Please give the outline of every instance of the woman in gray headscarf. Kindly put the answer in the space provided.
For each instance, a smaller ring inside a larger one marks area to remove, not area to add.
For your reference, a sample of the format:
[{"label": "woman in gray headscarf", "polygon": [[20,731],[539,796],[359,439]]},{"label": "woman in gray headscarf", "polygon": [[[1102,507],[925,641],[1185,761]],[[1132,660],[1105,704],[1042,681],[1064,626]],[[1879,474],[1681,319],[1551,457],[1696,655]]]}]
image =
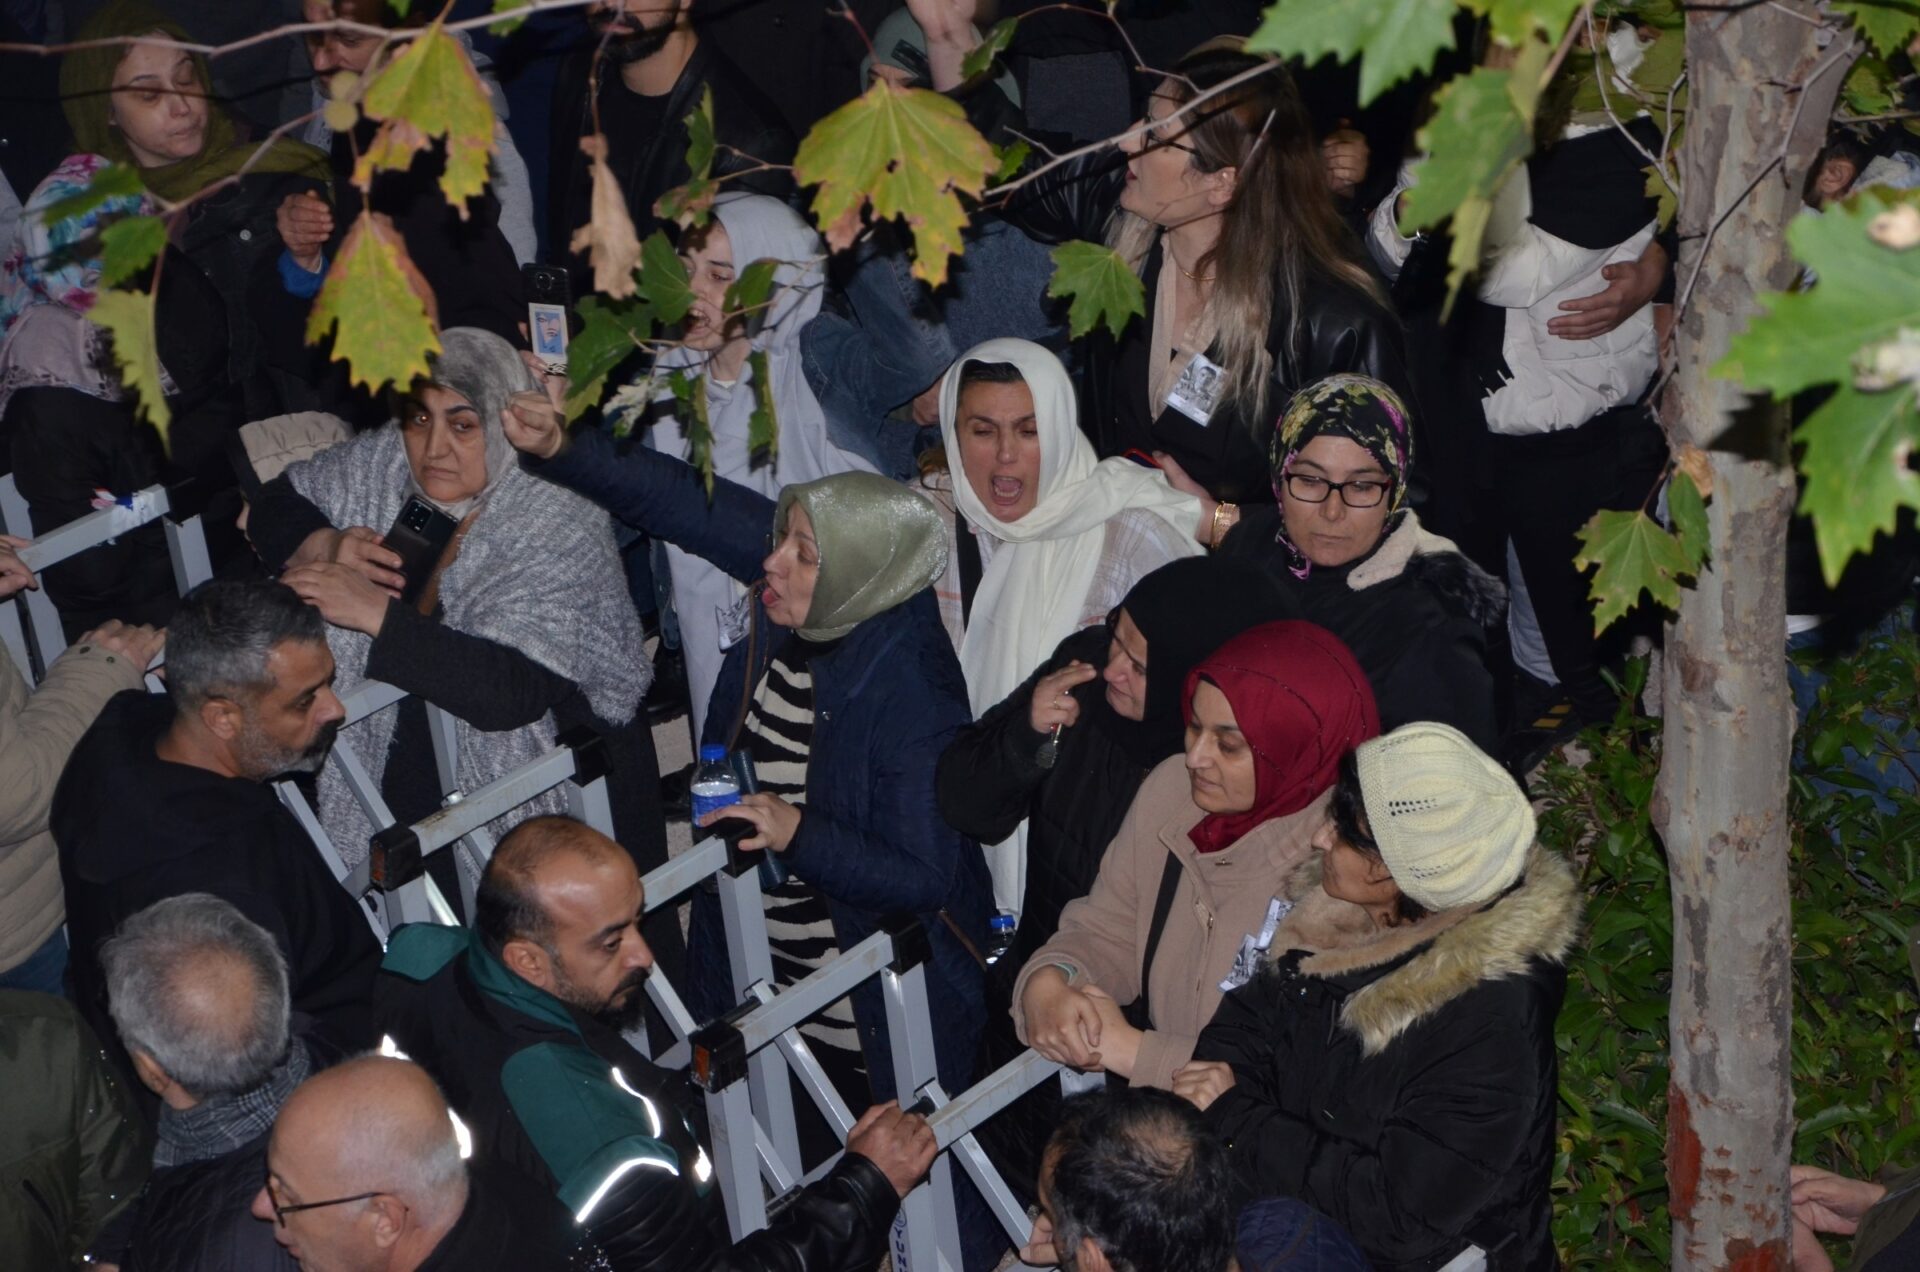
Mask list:
[{"label": "woman in gray headscarf", "polygon": [[[396,819],[413,822],[438,808],[443,797],[422,700],[456,716],[457,788],[468,793],[544,753],[570,726],[591,725],[605,737],[613,763],[610,790],[617,836],[644,870],[665,861],[664,829],[657,806],[657,758],[639,705],[652,676],[606,514],[584,498],[523,472],[502,430],[501,416],[513,394],[540,391],[536,379],[505,339],[477,328],[446,330],[430,376],[409,386],[391,423],[293,465],[262,489],[248,527],[263,561],[285,569],[284,580],[326,616],[342,695],[368,680],[385,681],[413,696],[348,727],[341,735],[378,782]],[[415,603],[400,601],[402,559],[381,541],[409,497],[418,495],[459,523]],[[321,821],[350,865],[364,857],[374,830],[332,764],[320,777]],[[535,813],[565,811],[552,793],[493,823],[494,834]]]}]

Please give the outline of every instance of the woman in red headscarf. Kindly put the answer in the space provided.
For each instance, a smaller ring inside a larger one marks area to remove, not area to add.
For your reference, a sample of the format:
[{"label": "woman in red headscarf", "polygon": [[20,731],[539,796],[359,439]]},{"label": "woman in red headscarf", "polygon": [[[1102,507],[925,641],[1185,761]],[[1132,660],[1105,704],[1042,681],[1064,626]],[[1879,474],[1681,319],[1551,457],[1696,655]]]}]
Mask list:
[{"label": "woman in red headscarf", "polygon": [[1168,1088],[1227,989],[1245,980],[1288,906],[1281,885],[1310,852],[1344,753],[1379,733],[1379,718],[1367,678],[1346,646],[1324,629],[1304,621],[1260,625],[1231,640],[1195,668],[1185,683],[1186,751],[1159,764],[1146,779],[1101,864],[1090,894],[1066,906],[1056,936],[1030,958],[1015,986],[1013,1015],[1022,1040],[1051,1058],[1078,1069],[1116,1072],[1136,1084]]}]

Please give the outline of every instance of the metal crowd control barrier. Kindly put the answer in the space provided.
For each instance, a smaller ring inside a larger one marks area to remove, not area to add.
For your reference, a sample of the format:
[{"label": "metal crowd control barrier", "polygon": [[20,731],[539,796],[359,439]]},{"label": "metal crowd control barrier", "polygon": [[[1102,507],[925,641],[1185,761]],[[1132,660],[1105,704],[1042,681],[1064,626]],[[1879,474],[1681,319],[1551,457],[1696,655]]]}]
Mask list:
[{"label": "metal crowd control barrier", "polygon": [[[464,842],[482,863],[490,858],[495,844],[484,827],[500,816],[558,787],[563,789],[569,814],[612,837],[612,822],[605,782],[608,764],[601,738],[589,728],[563,734],[552,751],[471,792],[459,791],[454,721],[448,713],[428,702],[425,707],[445,806],[414,825],[397,823],[375,781],[347,740],[337,740],[326,761],[347,785],[369,823],[381,828],[372,838],[366,859],[350,869],[296,783],[288,778],[275,783],[277,795],[305,829],[344,888],[367,905],[370,924],[383,945],[392,928],[413,921],[455,922],[453,910],[425,869],[425,860],[435,851]],[[390,685],[369,680],[344,697],[346,728],[408,695]],[[470,913],[474,900],[472,883],[462,871],[463,902]]]},{"label": "metal crowd control barrier", "polygon": [[[8,533],[33,539],[19,556],[36,574],[158,519],[163,526],[177,589],[183,594],[212,575],[203,527],[199,515],[175,516],[176,493],[158,484],[134,494],[126,504],[116,504],[34,537],[28,511],[10,474],[0,480],[0,521]],[[0,636],[14,662],[31,683],[37,683],[67,645],[58,612],[43,589],[22,591],[11,603],[0,603]]]}]

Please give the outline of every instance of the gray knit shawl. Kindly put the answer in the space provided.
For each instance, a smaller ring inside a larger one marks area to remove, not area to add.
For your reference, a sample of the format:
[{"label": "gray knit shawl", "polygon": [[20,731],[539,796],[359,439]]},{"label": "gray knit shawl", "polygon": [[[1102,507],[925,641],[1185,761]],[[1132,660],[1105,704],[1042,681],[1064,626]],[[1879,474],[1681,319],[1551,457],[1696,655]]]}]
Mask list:
[{"label": "gray knit shawl", "polygon": [[[653,676],[628,590],[607,512],[579,495],[532,475],[508,458],[500,472],[489,471],[489,486],[455,560],[441,576],[439,595],[447,627],[508,646],[578,685],[598,718],[615,727],[631,721]],[[392,422],[287,468],[289,481],[338,528],[365,526],[385,533],[414,487],[398,424]],[[456,720],[459,789],[468,793],[551,750],[557,732],[551,712],[529,726],[490,733]],[[373,827],[332,763],[319,778],[320,819],[349,867],[365,859]],[[503,402],[502,393],[537,387],[507,342],[491,337],[499,352],[482,384],[463,384],[436,369],[435,382],[480,403]],[[340,734],[378,785],[396,724],[398,707],[391,705]],[[337,690],[345,695],[364,682],[372,640],[360,632],[329,627],[328,640],[338,669]],[[566,810],[561,795],[551,792],[489,824],[496,838],[523,819]],[[503,432],[497,409],[482,411],[492,458],[494,434]],[[442,336],[449,345],[468,345],[467,329],[453,329]],[[462,865],[474,873],[480,864],[462,854]]]}]

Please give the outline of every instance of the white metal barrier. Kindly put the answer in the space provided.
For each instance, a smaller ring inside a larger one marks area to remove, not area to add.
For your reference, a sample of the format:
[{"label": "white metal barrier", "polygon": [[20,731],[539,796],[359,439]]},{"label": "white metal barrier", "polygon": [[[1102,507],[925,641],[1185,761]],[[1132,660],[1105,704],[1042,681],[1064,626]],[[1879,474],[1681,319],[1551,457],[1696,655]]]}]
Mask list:
[{"label": "white metal barrier", "polygon": [[[790,1079],[796,1080],[843,1144],[856,1119],[799,1032],[801,1024],[870,980],[878,980],[890,1035],[892,1075],[902,1105],[926,1115],[940,1151],[926,1180],[904,1200],[894,1236],[894,1266],[914,1272],[958,1272],[962,1249],[955,1189],[961,1171],[970,1179],[1015,1250],[1030,1236],[1031,1220],[975,1137],[975,1130],[1035,1088],[1064,1074],[1061,1066],[1030,1049],[965,1091],[949,1096],[938,1080],[926,976],[930,948],[924,927],[910,916],[891,922],[794,985],[776,989],[755,854],[744,853],[711,836],[644,877],[647,911],[670,907],[711,878],[716,883],[732,980],[741,1005],[718,1020],[699,1028],[673,985],[657,971],[646,981],[650,996],[675,1038],[655,1063],[687,1069],[705,1095],[715,1170],[734,1240],[765,1227],[784,1196],[826,1174],[838,1156],[803,1172]],[[611,836],[604,752],[596,734],[563,736],[553,751],[469,794],[454,790],[450,727],[435,749],[447,804],[413,825],[395,825],[379,792],[351,748],[337,742],[331,757],[378,831],[365,862],[350,871],[293,782],[278,783],[280,796],[302,821],[346,888],[371,902],[370,921],[383,942],[391,926],[410,921],[454,922],[453,914],[424,870],[430,854],[465,841],[486,860],[494,847],[483,827],[504,813],[556,788],[565,788],[571,813]],[[346,699],[351,723],[406,696],[391,686],[368,682]],[[1471,1246],[1442,1272],[1484,1272],[1486,1256]],[[645,1026],[627,1035],[630,1042],[648,1052]],[[429,718],[452,719],[429,704]]]},{"label": "white metal barrier", "polygon": [[[177,518],[173,514],[175,499],[167,487],[157,485],[139,491],[124,502],[94,512],[35,537],[26,505],[10,474],[0,479],[0,523],[7,533],[33,540],[19,555],[36,574],[157,520],[163,525],[177,589],[182,594],[213,576],[202,524],[198,514]],[[0,640],[28,683],[37,683],[66,646],[59,613],[44,589],[22,591],[9,602],[0,602]]]}]

